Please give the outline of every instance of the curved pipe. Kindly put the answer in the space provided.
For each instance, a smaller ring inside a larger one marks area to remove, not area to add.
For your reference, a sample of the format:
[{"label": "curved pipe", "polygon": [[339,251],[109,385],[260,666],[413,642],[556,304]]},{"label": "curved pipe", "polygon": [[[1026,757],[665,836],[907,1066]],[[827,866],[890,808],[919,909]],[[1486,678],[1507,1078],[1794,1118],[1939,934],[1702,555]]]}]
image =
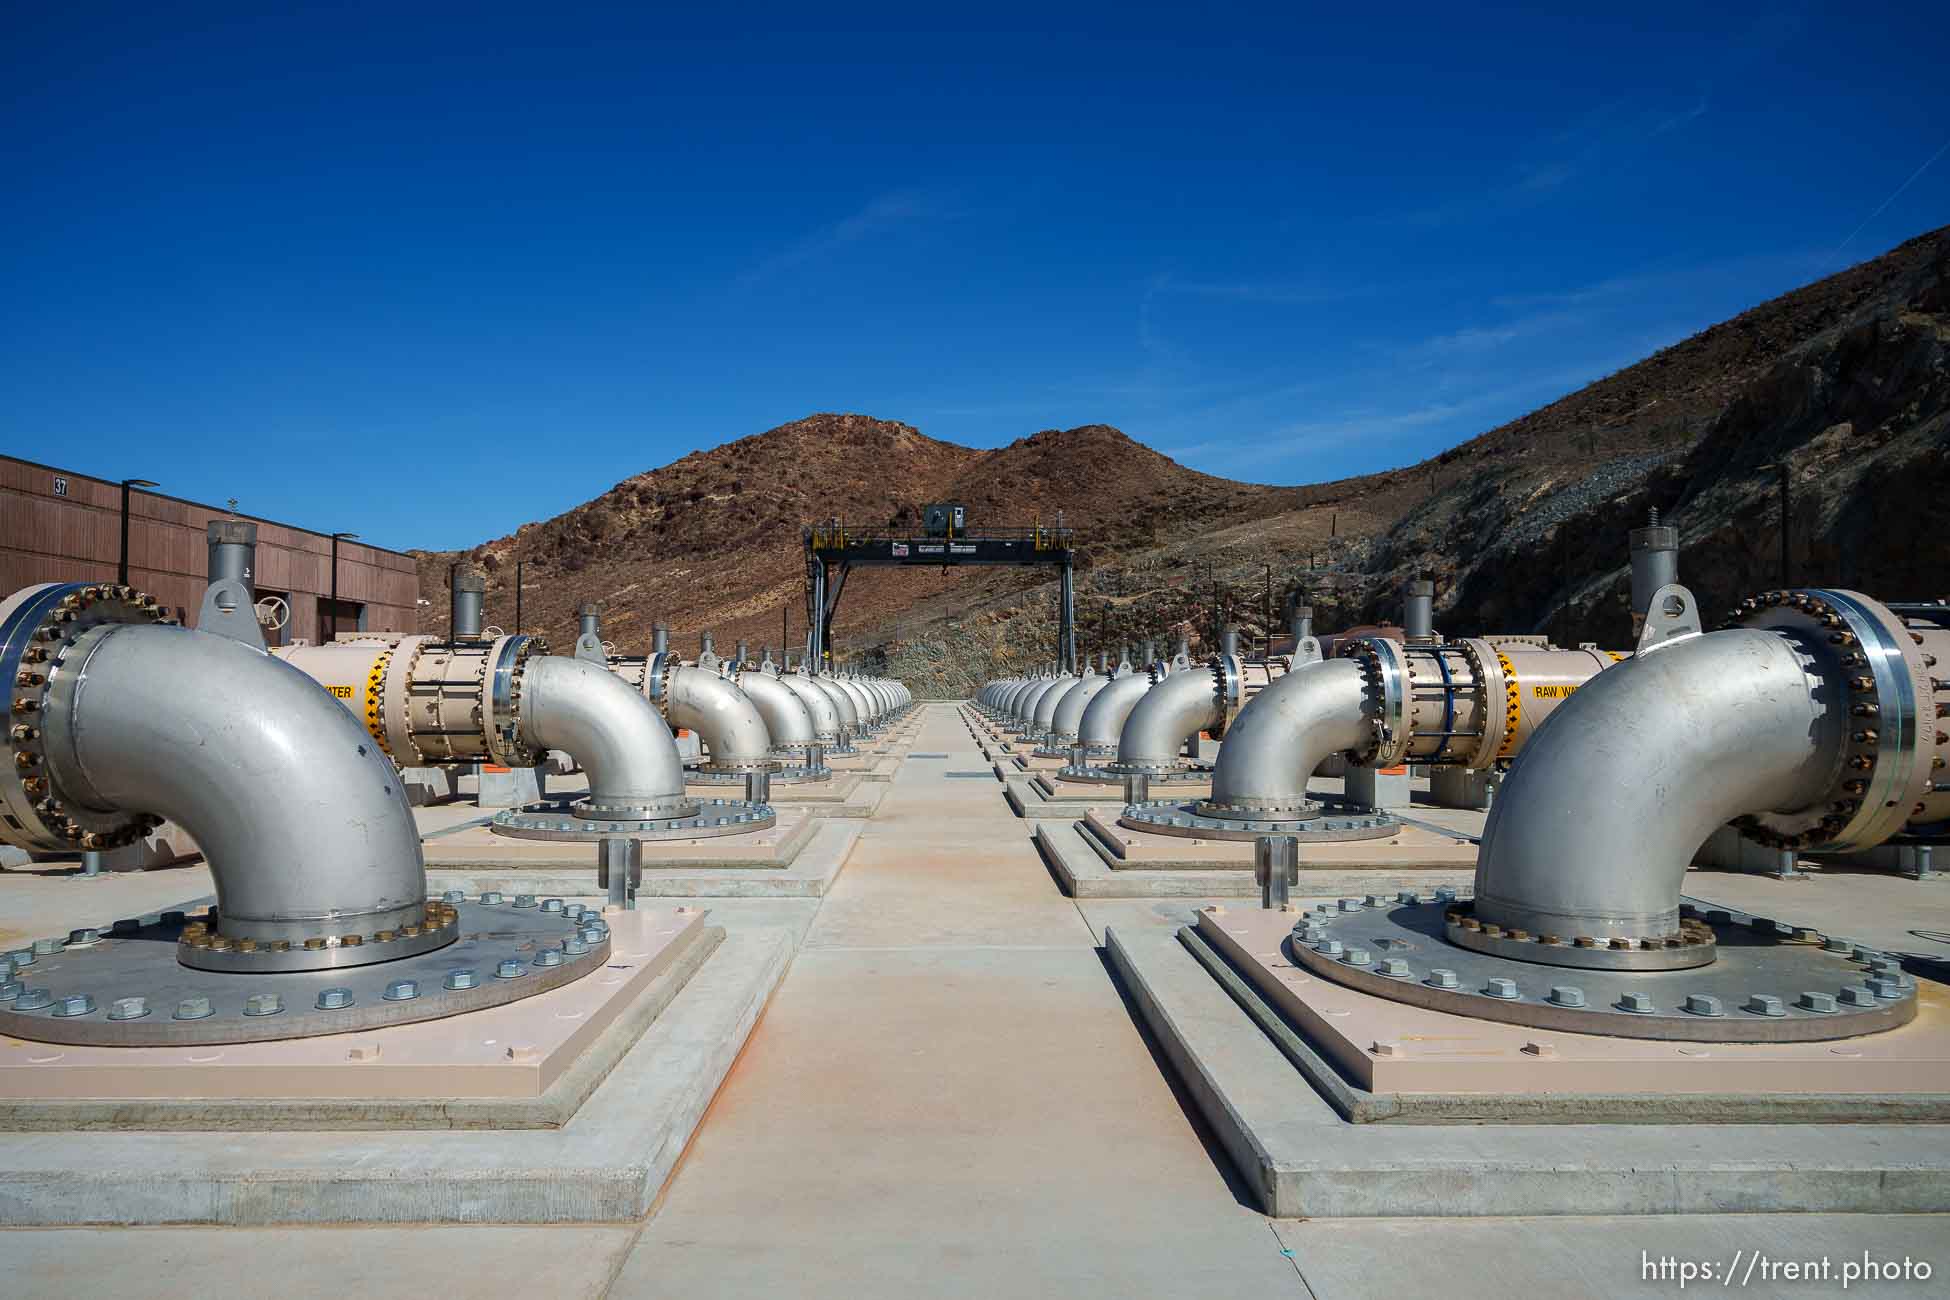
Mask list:
[{"label": "curved pipe", "polygon": [[1120,734],[1116,770],[1147,773],[1169,772],[1178,768],[1187,740],[1204,730],[1220,726],[1225,716],[1211,667],[1200,664],[1187,671],[1172,673],[1135,704]]},{"label": "curved pipe", "polygon": [[1035,709],[1044,695],[1055,689],[1065,679],[1047,678],[1040,680],[1028,691],[1021,694],[1018,698],[1013,711],[1014,724],[1019,731],[1026,731],[1033,727]]},{"label": "curved pipe", "polygon": [[1714,830],[1741,815],[1800,809],[1821,796],[1839,770],[1845,735],[1844,701],[1815,674],[1792,640],[1774,631],[1732,629],[1675,640],[1599,674],[1562,704],[1519,754],[1488,819],[1479,855],[1475,914],[1484,921],[1568,939],[1661,936],[1676,932],[1682,879],[1696,851]]},{"label": "curved pipe", "polygon": [[872,715],[876,721],[885,717],[889,706],[888,701],[870,678],[854,678],[851,684],[866,697]]},{"label": "curved pipe", "polygon": [[709,750],[710,770],[738,770],[770,766],[771,736],[753,701],[734,685],[714,672],[692,666],[670,667],[663,713],[670,723],[697,731]]},{"label": "curved pipe", "polygon": [[1100,751],[1115,751],[1119,746],[1123,727],[1138,701],[1148,693],[1153,684],[1148,672],[1141,669],[1130,674],[1120,675],[1096,695],[1085,708],[1078,725],[1077,740],[1080,745]]},{"label": "curved pipe", "polygon": [[1309,663],[1276,679],[1245,705],[1229,727],[1213,772],[1211,803],[1236,809],[1277,811],[1305,806],[1307,780],[1326,756],[1365,744],[1371,735],[1362,665],[1351,658]]},{"label": "curved pipe", "polygon": [[775,749],[801,751],[818,740],[812,713],[796,693],[777,679],[756,671],[737,673],[734,683],[753,703],[766,727]]},{"label": "curved pipe", "polygon": [[178,822],[200,847],[215,881],[221,933],[232,938],[291,942],[420,922],[424,914],[426,879],[417,830],[394,766],[356,718],[309,676],[281,661],[223,637],[171,626],[115,625],[84,635],[63,664],[66,687],[51,696],[46,721],[48,756],[69,796],[90,807],[148,813]]},{"label": "curved pipe", "polygon": [[560,749],[570,754],[589,776],[589,794],[575,809],[581,816],[635,818],[684,805],[683,768],[673,734],[662,716],[638,691],[605,667],[587,661],[559,656],[538,656],[526,661],[522,675],[521,721],[524,738],[539,750]]},{"label": "curved pipe", "polygon": [[1100,693],[1112,683],[1113,678],[1099,674],[1094,674],[1083,679],[1065,695],[1052,714],[1050,726],[1050,737],[1053,742],[1067,743],[1077,738],[1086,707]]},{"label": "curved pipe", "polygon": [[838,742],[842,723],[839,710],[830,696],[807,679],[796,674],[786,673],[774,679],[783,687],[791,692],[809,712],[816,740],[830,747]]},{"label": "curved pipe", "polygon": [[875,709],[866,692],[855,683],[845,679],[835,678],[835,684],[848,695],[854,705],[861,729],[866,730],[872,727],[876,719]]},{"label": "curved pipe", "polygon": [[1056,685],[1039,699],[1032,718],[1032,732],[1039,736],[1047,735],[1053,723],[1054,715],[1062,700],[1066,698],[1082,684],[1085,678],[1071,676],[1057,679]]},{"label": "curved pipe", "polygon": [[835,682],[824,676],[807,676],[800,679],[811,684],[826,695],[838,712],[842,728],[842,736],[858,732],[860,724],[859,714],[851,695],[840,688]]}]

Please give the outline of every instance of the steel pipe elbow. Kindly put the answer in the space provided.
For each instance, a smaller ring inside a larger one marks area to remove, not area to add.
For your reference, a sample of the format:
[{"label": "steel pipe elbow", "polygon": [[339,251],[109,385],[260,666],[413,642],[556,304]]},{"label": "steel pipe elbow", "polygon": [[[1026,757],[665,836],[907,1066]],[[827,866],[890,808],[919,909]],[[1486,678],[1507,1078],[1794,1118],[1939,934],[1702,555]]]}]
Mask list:
[{"label": "steel pipe elbow", "polygon": [[44,719],[49,759],[70,799],[90,807],[147,813],[179,823],[201,848],[215,884],[222,935],[265,943],[374,933],[423,920],[426,883],[418,832],[394,765],[358,720],[309,676],[279,660],[227,638],[172,626],[106,625],[79,638],[52,687]]},{"label": "steel pipe elbow", "polygon": [[1773,630],[1731,629],[1672,641],[1597,675],[1561,705],[1520,752],[1488,819],[1479,855],[1475,914],[1482,922],[1562,937],[1635,938],[1676,932],[1682,879],[1696,851],[1714,830],[1743,815],[1796,810],[1821,797],[1836,778],[1845,736],[1846,700],[1824,684],[1813,655]]},{"label": "steel pipe elbow", "polygon": [[1307,808],[1307,781],[1325,757],[1369,742],[1372,732],[1362,665],[1349,658],[1305,664],[1273,681],[1243,707],[1227,731],[1213,773],[1211,803],[1233,809],[1276,813]]},{"label": "steel pipe elbow", "polygon": [[571,755],[589,776],[589,795],[575,807],[579,815],[594,818],[635,818],[690,814],[672,811],[691,802],[685,799],[682,763],[670,727],[649,701],[609,669],[586,661],[556,656],[538,656],[527,661],[522,674],[521,724],[525,739],[538,750],[559,749]]},{"label": "steel pipe elbow", "polygon": [[696,730],[710,753],[706,770],[721,771],[775,770],[777,763],[771,758],[772,740],[764,721],[751,699],[735,685],[716,673],[692,666],[672,665],[665,669],[667,679],[660,702],[666,719],[674,725]]},{"label": "steel pipe elbow", "polygon": [[1114,679],[1094,696],[1085,707],[1078,724],[1077,739],[1079,744],[1101,753],[1114,751],[1118,748],[1123,728],[1135,706],[1153,687],[1152,677],[1145,671],[1141,670]]},{"label": "steel pipe elbow", "polygon": [[1207,729],[1217,729],[1225,717],[1219,683],[1210,668],[1203,665],[1168,676],[1136,702],[1120,733],[1117,761],[1110,770],[1131,773],[1162,773],[1177,770],[1186,741]]},{"label": "steel pipe elbow", "polygon": [[791,692],[809,712],[816,740],[829,748],[838,741],[842,724],[839,710],[831,697],[808,679],[793,673],[786,673],[775,679],[783,687]]},{"label": "steel pipe elbow", "polygon": [[756,671],[745,671],[735,675],[734,684],[750,698],[765,724],[775,749],[783,751],[801,751],[818,740],[812,714],[800,697],[780,680]]}]

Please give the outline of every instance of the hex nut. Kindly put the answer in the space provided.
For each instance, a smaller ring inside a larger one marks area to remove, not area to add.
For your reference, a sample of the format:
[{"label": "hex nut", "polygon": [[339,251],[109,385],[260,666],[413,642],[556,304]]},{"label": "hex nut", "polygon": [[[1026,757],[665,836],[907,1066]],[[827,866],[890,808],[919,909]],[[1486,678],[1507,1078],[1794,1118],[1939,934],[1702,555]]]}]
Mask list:
[{"label": "hex nut", "polygon": [[532,965],[538,968],[549,968],[562,965],[565,959],[562,953],[555,949],[546,949],[536,953]]},{"label": "hex nut", "polygon": [[1459,985],[1459,979],[1455,971],[1449,969],[1437,968],[1431,970],[1428,977],[1424,982],[1433,987],[1443,989],[1456,989]]},{"label": "hex nut", "polygon": [[1501,1000],[1514,1000],[1520,996],[1514,980],[1502,977],[1496,977],[1488,980],[1481,990],[1484,995]]},{"label": "hex nut", "polygon": [[1412,971],[1407,961],[1397,958],[1388,958],[1383,961],[1377,969],[1377,973],[1386,977],[1403,979],[1412,978]]},{"label": "hex nut", "polygon": [[560,949],[565,955],[572,956],[584,955],[588,950],[588,944],[578,935],[567,936],[561,941]]},{"label": "hex nut", "polygon": [[65,948],[65,942],[58,938],[48,937],[34,940],[32,944],[32,954],[39,956],[44,956],[58,954]]},{"label": "hex nut", "polygon": [[558,898],[549,898],[542,901],[541,909],[544,913],[555,914],[563,912],[565,908],[565,900]]},{"label": "hex nut", "polygon": [[1717,1017],[1723,1015],[1723,1007],[1719,998],[1704,994],[1688,994],[1682,1005],[1682,1010],[1690,1014],[1706,1017]]},{"label": "hex nut", "polygon": [[123,1021],[143,1018],[150,1014],[147,997],[129,996],[115,999],[111,1003],[106,1017],[111,1021]]},{"label": "hex nut", "polygon": [[172,1018],[180,1020],[197,1020],[208,1018],[214,1014],[214,1008],[209,997],[198,995],[182,999],[177,1005]]},{"label": "hex nut", "polygon": [[1360,900],[1349,898],[1338,899],[1338,910],[1343,913],[1350,913],[1358,911],[1361,906]]},{"label": "hex nut", "polygon": [[317,1009],[326,1010],[344,1009],[353,1005],[353,995],[349,989],[342,987],[334,987],[319,991],[315,1004]]},{"label": "hex nut", "polygon": [[1557,1006],[1572,1008],[1580,1008],[1586,1005],[1584,991],[1576,986],[1553,986],[1548,995],[1548,1001]]},{"label": "hex nut", "polygon": [[1838,1000],[1841,1005],[1860,1008],[1865,1007],[1872,1007],[1876,1005],[1876,996],[1873,990],[1864,986],[1846,986],[1839,991]]},{"label": "hex nut", "polygon": [[498,979],[514,979],[524,976],[528,969],[524,962],[516,958],[504,958],[497,963],[495,974]]},{"label": "hex nut", "polygon": [[95,999],[91,995],[85,994],[69,995],[58,999],[51,1012],[52,1016],[65,1018],[82,1016],[92,1014],[96,1009]]},{"label": "hex nut", "polygon": [[1753,994],[1743,1006],[1744,1010],[1752,1014],[1773,1017],[1785,1016],[1786,1012],[1782,999],[1774,995]]},{"label": "hex nut", "polygon": [[19,1011],[39,1010],[51,1006],[54,1000],[51,991],[45,988],[24,988],[14,1000],[14,1010]]},{"label": "hex nut", "polygon": [[1837,1002],[1835,997],[1829,994],[1809,991],[1801,993],[1796,1001],[1796,1006],[1803,1010],[1820,1014],[1831,1014],[1837,1011]]},{"label": "hex nut", "polygon": [[270,1016],[280,1014],[284,1009],[282,996],[277,993],[258,993],[247,996],[243,1009],[243,1015],[254,1017]]},{"label": "hex nut", "polygon": [[1648,993],[1637,991],[1625,991],[1614,1005],[1619,1010],[1633,1014],[1653,1014],[1657,1007],[1652,997]]},{"label": "hex nut", "polygon": [[477,973],[471,968],[457,968],[447,972],[443,982],[445,988],[452,990],[465,990],[477,987]]},{"label": "hex nut", "polygon": [[410,979],[402,979],[389,982],[385,987],[382,995],[385,1000],[404,1001],[416,999],[419,995],[418,981]]},{"label": "hex nut", "polygon": [[444,891],[442,901],[448,904],[458,904],[466,901],[466,896],[464,891],[457,889]]},{"label": "hex nut", "polygon": [[480,898],[480,904],[492,906],[503,904],[504,900],[503,894],[498,891],[484,891]]}]

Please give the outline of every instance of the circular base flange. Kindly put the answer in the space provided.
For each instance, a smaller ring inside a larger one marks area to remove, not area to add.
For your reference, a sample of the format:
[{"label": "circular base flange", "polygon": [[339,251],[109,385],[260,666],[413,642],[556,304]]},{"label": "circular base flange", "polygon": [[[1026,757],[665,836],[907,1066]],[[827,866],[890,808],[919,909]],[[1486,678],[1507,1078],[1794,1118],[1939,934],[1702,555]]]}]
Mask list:
[{"label": "circular base flange", "polygon": [[[770,774],[770,781],[775,784],[809,784],[830,781],[833,776],[832,768],[822,765],[815,769],[800,763],[785,765]],[[742,786],[745,779],[744,773],[707,771],[700,769],[686,769],[685,781],[692,784],[711,785]]]},{"label": "circular base flange", "polygon": [[1164,800],[1127,805],[1118,821],[1133,830],[1192,838],[1254,840],[1267,835],[1289,836],[1305,842],[1340,842],[1384,838],[1401,832],[1401,823],[1383,814],[1333,810],[1320,805],[1310,805],[1315,811],[1299,818],[1250,818],[1236,814],[1216,818],[1203,810],[1208,806],[1204,800],[1192,803]]},{"label": "circular base flange", "polygon": [[[1115,770],[1109,765],[1088,765],[1080,767],[1068,763],[1056,772],[1057,779],[1082,783],[1121,785],[1127,774],[1121,770]],[[1213,770],[1208,766],[1175,768],[1161,773],[1146,773],[1155,785],[1188,784],[1209,781]],[[1115,755],[1114,749],[1104,756]]]},{"label": "circular base flange", "polygon": [[607,927],[596,913],[462,902],[449,904],[457,914],[457,937],[438,951],[351,969],[260,973],[220,973],[190,969],[177,962],[177,946],[188,919],[180,912],[117,924],[96,942],[37,957],[0,988],[0,1033],[37,1041],[100,1046],[182,1046],[263,1041],[360,1031],[451,1016],[511,1002],[563,985],[603,967],[610,951]]},{"label": "circular base flange", "polygon": [[1473,915],[1474,903],[1458,903],[1445,914],[1445,938],[1460,947],[1532,963],[1576,969],[1631,971],[1662,971],[1690,969],[1711,964],[1715,960],[1717,944],[1714,929],[1700,920],[1684,917],[1678,934],[1653,938],[1600,941],[1588,936],[1566,941],[1560,936],[1534,934],[1479,922]]},{"label": "circular base flange", "polygon": [[457,915],[451,906],[437,902],[428,903],[424,922],[366,934],[348,934],[291,943],[228,939],[213,930],[217,919],[213,912],[207,921],[192,918],[178,939],[177,958],[185,966],[213,972],[250,974],[322,970],[335,971],[389,962],[435,951],[456,941],[460,933]]},{"label": "circular base flange", "polygon": [[557,805],[565,806],[570,815],[589,821],[597,826],[617,822],[635,822],[692,816],[697,815],[701,808],[700,801],[682,797],[664,799],[653,804],[602,804],[586,798],[572,800],[556,800]]},{"label": "circular base flange", "polygon": [[1847,1038],[1897,1027],[1916,1015],[1916,984],[1889,955],[1838,941],[1783,936],[1768,922],[1716,925],[1718,958],[1711,966],[1667,971],[1565,970],[1455,946],[1446,939],[1446,915],[1459,906],[1453,901],[1422,901],[1404,893],[1391,900],[1376,896],[1317,907],[1296,925],[1285,946],[1294,962],[1316,975],[1369,994],[1448,1013],[1553,1030],[1632,1038],[1706,1042],[1798,1042]]},{"label": "circular base flange", "polygon": [[706,799],[697,801],[700,811],[694,816],[637,820],[587,820],[577,817],[568,805],[532,810],[506,810],[495,817],[489,828],[494,834],[530,840],[589,842],[618,837],[645,841],[693,839],[742,834],[770,828],[777,822],[772,806],[731,799]]}]

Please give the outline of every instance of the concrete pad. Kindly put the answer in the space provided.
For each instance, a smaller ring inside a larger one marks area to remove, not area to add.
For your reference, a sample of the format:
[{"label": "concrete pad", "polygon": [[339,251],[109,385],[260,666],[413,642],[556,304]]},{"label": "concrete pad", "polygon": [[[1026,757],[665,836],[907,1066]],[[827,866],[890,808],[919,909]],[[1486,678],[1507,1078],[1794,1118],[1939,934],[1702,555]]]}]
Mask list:
[{"label": "concrete pad", "polygon": [[[1036,823],[1035,840],[1064,893],[1076,899],[1125,898],[1257,898],[1260,894],[1249,860],[1197,870],[1154,867],[1128,870],[1082,822],[1063,823],[1050,818]],[[1337,896],[1409,889],[1425,890],[1445,885],[1462,888],[1473,885],[1474,867],[1433,868],[1345,865],[1302,860],[1302,886],[1306,891]]]},{"label": "concrete pad", "polygon": [[557,1128],[569,1118],[723,940],[723,929],[707,924],[702,909],[611,911],[612,947],[606,966],[553,991],[478,1013],[354,1033],[197,1048],[87,1047],[36,1043],[0,1036],[0,1128],[17,1131],[443,1128]]},{"label": "concrete pad", "polygon": [[1101,792],[1094,800],[1083,796],[1050,798],[1042,791],[1043,782],[1004,775],[1004,797],[1012,811],[1019,817],[1026,819],[1052,818],[1062,820],[1073,820],[1092,807],[1102,807],[1114,813],[1121,804],[1121,799],[1110,787],[1097,787]]},{"label": "concrete pad", "polygon": [[[1260,1025],[1277,1040],[1296,1033],[1312,1048],[1295,1062],[1349,1119],[1497,1124],[1571,1119],[1622,1123],[1724,1121],[1937,1122],[1950,1121],[1950,990],[1926,980],[1919,983],[1917,1017],[1899,1028],[1840,1041],[1726,1044],[1661,1041],[1539,1029],[1431,1010],[1348,988],[1294,965],[1285,946],[1295,914],[1216,906],[1200,915],[1194,929],[1278,1016]],[[1312,1071],[1317,1058],[1330,1069]]]},{"label": "concrete pad", "polygon": [[[1830,1215],[1705,1214],[1693,1216],[1502,1218],[1468,1220],[1427,1218],[1278,1220],[1270,1226],[1291,1253],[1311,1295],[1322,1300],[1366,1300],[1381,1296],[1443,1296],[1447,1300],[1506,1300],[1512,1296],[1614,1296],[1628,1294],[1675,1294],[1721,1289],[1746,1297],[1802,1297],[1840,1293],[1844,1268],[1861,1268],[1865,1254],[1877,1263],[1928,1262],[1934,1275],[1926,1280],[1850,1281],[1847,1296],[1914,1297],[1938,1290],[1950,1265],[1950,1221],[1940,1216],[1886,1214]],[[1677,1279],[1679,1261],[1713,1266],[1711,1275],[1696,1273],[1683,1292]],[[1815,1280],[1784,1274],[1788,1262],[1816,1264]],[[1672,1260],[1669,1276],[1659,1276],[1663,1260]]]},{"label": "concrete pad", "polygon": [[1262,1219],[1235,1201],[1157,1071],[1090,946],[1053,950],[948,948],[932,943],[902,950],[805,950],[613,1288],[613,1296],[781,1295],[858,1300],[864,1296],[1303,1296]]},{"label": "concrete pad", "polygon": [[75,928],[94,925],[105,927],[119,919],[157,913],[212,894],[214,886],[209,870],[199,862],[143,871],[82,877],[65,867],[27,867],[0,872],[0,948],[10,949],[29,946],[36,937],[65,936]]},{"label": "concrete pad", "polygon": [[[816,898],[826,893],[845,865],[863,823],[849,820],[800,818],[797,849],[789,856],[775,855],[774,864],[733,862],[728,864],[661,857],[662,845],[646,844],[643,879],[638,892],[639,899]],[[492,888],[507,893],[566,895],[596,893],[595,845],[541,845],[580,854],[579,862],[506,862],[462,860],[454,863],[436,860],[433,843],[428,846],[428,886],[435,894],[454,888],[473,895]],[[509,844],[535,843],[497,838]]]},{"label": "concrete pad", "polygon": [[1800,877],[1788,879],[1724,870],[1693,869],[1682,884],[1687,898],[1701,903],[1809,926],[1887,950],[1941,963],[1950,962],[1950,873],[1918,881],[1888,870],[1812,865],[1805,859]]},{"label": "concrete pad", "polygon": [[428,1296],[546,1296],[553,1300],[600,1296],[636,1233],[635,1225],[534,1227],[499,1224],[479,1227],[317,1228],[298,1233],[286,1228],[49,1229],[17,1230],[0,1235],[0,1259],[4,1259],[11,1289],[24,1296],[91,1295],[217,1296],[238,1288],[240,1279],[277,1273],[279,1290],[294,1296],[329,1292],[369,1300],[424,1300]]},{"label": "concrete pad", "polygon": [[[643,852],[645,871],[686,868],[773,870],[788,866],[817,830],[815,820],[802,810],[780,808],[773,826],[747,833],[681,840],[644,840]],[[588,867],[593,872],[597,848],[596,842],[529,840],[494,834],[486,825],[465,825],[438,837],[424,836],[423,850],[428,869],[517,870]]]},{"label": "concrete pad", "polygon": [[754,930],[728,937],[563,1127],[549,1130],[372,1132],[202,1133],[104,1132],[8,1134],[0,1137],[0,1222],[11,1225],[118,1224],[569,1223],[625,1222],[647,1213],[784,971],[790,956],[789,935]]},{"label": "concrete pad", "polygon": [[[772,783],[768,802],[777,810],[803,813],[810,817],[862,819],[870,817],[884,795],[883,783],[871,782],[862,771],[836,771],[829,781],[801,783]],[[686,794],[693,798],[742,797],[742,786],[687,781]]]},{"label": "concrete pad", "polygon": [[1178,1075],[1267,1212],[1278,1217],[1358,1217],[1592,1214],[1621,1215],[1713,1213],[1935,1213],[1950,1209],[1950,1130],[1933,1124],[1604,1124],[1498,1125],[1347,1124],[1307,1082],[1286,1056],[1183,945],[1150,931],[1127,936],[1113,928],[1107,938],[1111,960]]},{"label": "concrete pad", "polygon": [[[1115,809],[1092,809],[1084,813],[1080,825],[1087,840],[1113,869],[1121,871],[1166,870],[1214,872],[1229,871],[1252,873],[1255,847],[1251,840],[1188,837],[1136,831],[1120,825]],[[1398,833],[1381,839],[1301,842],[1298,862],[1303,875],[1321,869],[1463,870],[1473,875],[1478,845],[1462,836],[1405,824]]]},{"label": "concrete pad", "polygon": [[970,853],[970,837],[953,829],[928,835],[910,831],[895,838],[881,836],[876,828],[856,845],[846,873],[830,891],[806,940],[807,950],[823,947],[909,947],[923,944],[1089,948],[1093,940],[1074,908],[1051,888],[1048,876],[1026,836],[985,836],[981,852]]}]

